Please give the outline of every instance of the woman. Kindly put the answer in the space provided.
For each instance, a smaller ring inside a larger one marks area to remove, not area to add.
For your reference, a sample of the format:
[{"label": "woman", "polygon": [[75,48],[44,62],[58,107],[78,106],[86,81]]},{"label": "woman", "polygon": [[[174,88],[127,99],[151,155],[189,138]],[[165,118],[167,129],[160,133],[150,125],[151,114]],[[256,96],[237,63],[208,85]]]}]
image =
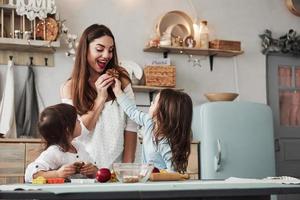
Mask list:
[{"label": "woman", "polygon": [[111,87],[114,82],[114,78],[110,75],[106,74],[107,70],[112,68],[117,70],[119,74],[119,78],[123,80],[123,84],[124,92],[133,99],[134,95],[127,72],[124,68],[118,66],[118,60],[114,37],[111,31],[104,25],[93,24],[84,31],[80,39],[77,49],[75,62],[71,78],[62,86],[61,91],[62,102],[73,104],[81,118],[83,126],[82,129],[84,133],[78,139],[85,144],[87,150],[95,161],[98,167],[111,167],[112,162],[133,162],[136,148],[136,124],[128,119],[115,100],[115,96]]}]

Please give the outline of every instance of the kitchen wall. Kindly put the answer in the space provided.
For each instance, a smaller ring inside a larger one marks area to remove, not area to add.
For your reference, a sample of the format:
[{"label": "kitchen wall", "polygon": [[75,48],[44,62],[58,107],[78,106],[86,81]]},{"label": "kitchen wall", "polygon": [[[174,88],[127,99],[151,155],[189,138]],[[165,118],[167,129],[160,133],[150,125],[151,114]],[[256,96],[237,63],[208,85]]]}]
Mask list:
[{"label": "kitchen wall", "polygon": [[[193,67],[191,63],[187,63],[188,57],[183,55],[170,54],[171,62],[177,66],[177,87],[186,89],[184,90],[192,96],[195,105],[206,101],[203,94],[207,92],[231,91],[240,93],[239,100],[252,101],[266,103],[266,58],[261,53],[259,34],[263,33],[265,29],[269,29],[274,33],[274,37],[279,37],[292,28],[300,33],[300,17],[295,16],[288,11],[283,0],[166,0],[56,0],[61,19],[65,19],[67,25],[72,33],[79,35],[88,26],[94,23],[104,24],[110,27],[115,36],[119,59],[133,60],[143,67],[147,59],[162,58],[161,54],[143,52],[143,47],[154,31],[155,25],[161,16],[165,13],[172,10],[182,10],[194,18],[207,20],[211,33],[211,39],[217,38],[231,40],[240,40],[245,53],[239,56],[231,58],[215,58],[213,72],[210,71],[208,57],[202,61],[202,67]],[[57,50],[54,56],[55,60],[55,67],[35,67],[38,90],[46,106],[60,102],[59,93],[60,86],[69,76],[72,68],[73,60],[65,56],[66,46],[62,40],[62,47]],[[16,104],[18,104],[20,94],[24,84],[24,67],[15,67]],[[6,66],[0,66],[0,97],[2,97],[5,79]],[[146,100],[147,95],[138,94],[138,104]]]}]

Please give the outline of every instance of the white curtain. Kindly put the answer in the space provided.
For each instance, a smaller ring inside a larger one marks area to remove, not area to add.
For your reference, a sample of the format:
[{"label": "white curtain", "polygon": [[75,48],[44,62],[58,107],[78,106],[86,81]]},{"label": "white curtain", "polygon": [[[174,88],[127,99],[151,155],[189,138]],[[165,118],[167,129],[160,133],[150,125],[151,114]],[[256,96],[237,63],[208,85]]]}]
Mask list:
[{"label": "white curtain", "polygon": [[4,137],[9,138],[15,138],[17,137],[16,128],[15,114],[14,99],[14,84],[13,61],[9,60],[8,63],[8,67],[6,75],[6,81],[2,99],[0,105],[0,133],[4,135]]}]

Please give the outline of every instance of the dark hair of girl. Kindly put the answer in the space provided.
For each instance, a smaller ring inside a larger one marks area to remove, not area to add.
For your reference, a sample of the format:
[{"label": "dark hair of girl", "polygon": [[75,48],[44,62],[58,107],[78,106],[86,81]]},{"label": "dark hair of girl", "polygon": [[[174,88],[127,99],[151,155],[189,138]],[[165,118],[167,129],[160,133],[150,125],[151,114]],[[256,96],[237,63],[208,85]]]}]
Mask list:
[{"label": "dark hair of girl", "polygon": [[72,145],[69,142],[69,138],[72,137],[76,123],[77,117],[76,109],[72,105],[66,104],[61,103],[56,105],[50,106],[44,109],[40,115],[38,125],[38,129],[40,134],[46,142],[46,148],[52,145],[56,145],[60,146],[63,151],[68,151]]},{"label": "dark hair of girl", "polygon": [[[71,78],[72,81],[71,92],[73,103],[79,114],[81,115],[86,113],[94,107],[94,101],[97,96],[97,92],[89,83],[90,72],[89,71],[89,65],[87,59],[88,52],[89,48],[89,44],[96,39],[104,36],[108,36],[112,38],[114,43],[113,54],[112,58],[107,65],[103,73],[105,73],[107,69],[114,68],[119,71],[119,78],[125,78],[129,82],[131,82],[129,77],[125,69],[119,66],[118,62],[117,53],[114,36],[113,35],[109,28],[103,25],[93,24],[85,29],[81,36],[76,52],[76,56]],[[111,86],[108,90],[109,95],[114,101],[115,97],[113,92]]]},{"label": "dark hair of girl", "polygon": [[190,145],[192,137],[191,128],[193,109],[192,101],[189,95],[183,92],[177,91],[170,89],[164,89],[158,94],[160,94],[157,107],[154,113],[154,119],[155,123],[154,134],[156,142],[157,144],[159,140],[166,138],[171,148],[172,153],[172,157],[171,162],[176,171],[181,172],[185,172],[187,168],[188,162],[188,158],[190,154]]}]

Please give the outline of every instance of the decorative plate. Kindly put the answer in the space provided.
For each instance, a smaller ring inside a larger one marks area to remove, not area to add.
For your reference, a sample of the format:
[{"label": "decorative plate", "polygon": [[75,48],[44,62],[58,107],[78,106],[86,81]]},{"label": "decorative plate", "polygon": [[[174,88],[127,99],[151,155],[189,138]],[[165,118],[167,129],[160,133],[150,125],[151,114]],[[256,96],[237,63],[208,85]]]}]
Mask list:
[{"label": "decorative plate", "polygon": [[[56,20],[50,17],[49,17],[44,20],[39,21],[36,26],[36,36],[37,38],[41,38],[43,40],[51,41],[55,41],[58,35],[59,29],[59,28],[58,24]],[[44,28],[46,28],[46,33],[44,36]]]},{"label": "decorative plate", "polygon": [[287,6],[291,13],[292,12],[294,15],[299,16],[300,16],[300,0],[286,0],[285,2]]},{"label": "decorative plate", "polygon": [[187,28],[182,24],[173,24],[169,26],[168,26],[165,32],[166,34],[171,36],[172,37],[178,37],[178,36],[182,38],[182,39],[190,34],[189,33],[189,32]]},{"label": "decorative plate", "polygon": [[160,36],[162,36],[165,31],[166,33],[167,28],[175,24],[175,25],[180,24],[180,26],[184,26],[188,33],[187,35],[191,35],[194,36],[193,23],[193,21],[190,16],[185,13],[181,11],[175,10],[176,11],[171,11],[167,13],[162,17],[160,19],[157,25],[156,24],[157,34]]},{"label": "decorative plate", "polygon": [[143,70],[138,64],[133,61],[127,60],[123,60],[119,62],[119,65],[125,68],[129,74],[131,79],[132,79],[132,75],[133,75],[138,79],[140,80],[142,78],[143,74]]}]

